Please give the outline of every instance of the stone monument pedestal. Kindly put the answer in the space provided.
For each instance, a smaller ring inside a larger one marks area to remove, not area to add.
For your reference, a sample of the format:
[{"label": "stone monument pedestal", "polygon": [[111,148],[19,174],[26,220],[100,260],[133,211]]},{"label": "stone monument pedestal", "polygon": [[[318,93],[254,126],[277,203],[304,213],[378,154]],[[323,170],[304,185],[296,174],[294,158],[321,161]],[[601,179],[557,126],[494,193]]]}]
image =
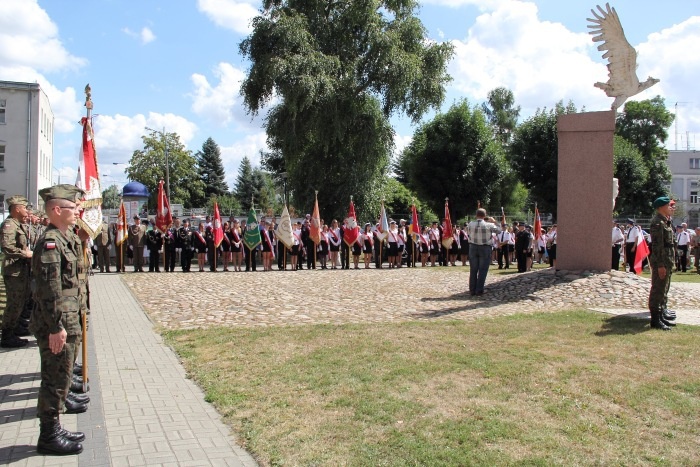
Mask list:
[{"label": "stone monument pedestal", "polygon": [[613,149],[615,125],[615,111],[610,111],[560,115],[557,122],[558,138],[557,242],[556,268],[562,270],[583,270],[606,271],[611,270],[611,227],[613,203]]}]

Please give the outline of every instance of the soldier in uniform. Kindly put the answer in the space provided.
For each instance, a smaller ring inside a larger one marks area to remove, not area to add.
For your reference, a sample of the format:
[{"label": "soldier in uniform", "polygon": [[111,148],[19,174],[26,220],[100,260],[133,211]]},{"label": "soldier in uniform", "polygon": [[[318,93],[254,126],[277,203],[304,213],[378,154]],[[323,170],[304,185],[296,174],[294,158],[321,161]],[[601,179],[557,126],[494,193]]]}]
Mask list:
[{"label": "soldier in uniform", "polygon": [[163,240],[161,232],[156,228],[147,231],[146,238],[146,244],[149,251],[149,272],[160,272],[160,250],[163,245]]},{"label": "soldier in uniform", "polygon": [[125,266],[127,258],[128,243],[128,239],[125,239],[121,245],[118,245],[116,240],[118,235],[118,223],[111,223],[111,238],[115,248],[115,255],[116,267],[117,273],[125,272]]},{"label": "soldier in uniform", "polygon": [[674,232],[670,219],[676,203],[667,197],[659,197],[652,203],[657,212],[650,225],[650,233],[652,241],[652,248],[649,261],[652,274],[651,281],[651,287],[648,304],[651,316],[651,327],[667,331],[674,325],[675,313],[667,309],[667,299],[674,263]]},{"label": "soldier in uniform", "polygon": [[141,225],[140,219],[136,214],[133,219],[135,223],[129,226],[129,235],[128,240],[130,249],[133,251],[133,258],[134,272],[144,272],[143,269],[144,255],[143,255],[146,238],[146,230],[145,226]]},{"label": "soldier in uniform", "polygon": [[0,347],[7,348],[16,348],[26,346],[27,340],[16,336],[14,331],[29,295],[30,287],[30,263],[33,253],[29,246],[29,233],[23,221],[28,215],[28,200],[20,194],[7,198],[9,209],[9,216],[2,224],[0,228],[2,232],[1,248],[4,255],[2,272],[7,296],[5,309],[2,320],[2,334],[0,340]]},{"label": "soldier in uniform", "polygon": [[181,248],[181,267],[183,272],[190,272],[193,244],[192,233],[190,229],[189,221],[185,219],[182,227],[178,228],[177,239],[177,248]]},{"label": "soldier in uniform", "polygon": [[177,241],[178,231],[180,227],[180,222],[178,218],[174,216],[173,219],[173,224],[168,228],[163,236],[165,247],[164,246],[165,264],[165,272],[173,272],[175,265],[177,248],[182,248],[177,245]]},{"label": "soldier in uniform", "polygon": [[98,259],[98,263],[100,272],[110,272],[110,246],[112,242],[110,237],[108,224],[103,221],[101,231],[94,240],[96,247],[97,245]]},{"label": "soldier in uniform", "polygon": [[84,192],[73,185],[59,185],[43,189],[39,193],[45,204],[50,223],[44,234],[37,243],[32,260],[32,273],[34,296],[36,304],[32,314],[31,329],[36,338],[41,360],[41,383],[38,395],[37,415],[40,420],[40,432],[37,448],[38,452],[45,454],[79,454],[83,448],[81,442],[85,437],[83,433],[67,431],[61,427],[59,420],[70,387],[76,348],[81,332],[79,313],[84,299],[79,276],[80,258],[83,253],[79,239],[71,230],[79,215],[79,204]]}]

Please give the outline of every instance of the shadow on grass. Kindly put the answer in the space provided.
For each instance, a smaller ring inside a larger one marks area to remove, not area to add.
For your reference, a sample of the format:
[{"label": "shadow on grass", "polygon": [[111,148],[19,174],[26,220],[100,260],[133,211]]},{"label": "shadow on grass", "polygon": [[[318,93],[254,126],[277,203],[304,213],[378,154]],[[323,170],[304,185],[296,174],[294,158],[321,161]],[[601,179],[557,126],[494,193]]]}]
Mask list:
[{"label": "shadow on grass", "polygon": [[632,313],[634,314],[613,316],[604,321],[601,329],[594,334],[599,337],[605,337],[611,335],[623,335],[636,334],[649,331],[650,329],[648,319],[640,319],[646,314],[648,318],[648,313]]}]

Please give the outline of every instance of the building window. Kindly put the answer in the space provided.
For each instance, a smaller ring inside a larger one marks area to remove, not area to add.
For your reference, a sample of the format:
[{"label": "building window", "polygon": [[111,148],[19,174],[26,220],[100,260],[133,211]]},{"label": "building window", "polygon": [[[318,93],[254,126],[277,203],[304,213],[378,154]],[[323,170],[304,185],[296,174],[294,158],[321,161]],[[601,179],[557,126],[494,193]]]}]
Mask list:
[{"label": "building window", "polygon": [[1,193],[0,194],[0,207],[2,210],[4,215],[4,213],[6,208],[5,207],[4,200],[5,202],[5,195]]},{"label": "building window", "polygon": [[0,124],[5,124],[6,122],[6,100],[4,99],[0,99]]},{"label": "building window", "polygon": [[700,169],[700,158],[690,158],[690,169]]},{"label": "building window", "polygon": [[0,145],[0,170],[4,170],[5,166],[4,167],[5,155],[5,145]]},{"label": "building window", "polygon": [[690,194],[689,200],[690,204],[698,204],[698,192],[696,191],[691,191]]}]

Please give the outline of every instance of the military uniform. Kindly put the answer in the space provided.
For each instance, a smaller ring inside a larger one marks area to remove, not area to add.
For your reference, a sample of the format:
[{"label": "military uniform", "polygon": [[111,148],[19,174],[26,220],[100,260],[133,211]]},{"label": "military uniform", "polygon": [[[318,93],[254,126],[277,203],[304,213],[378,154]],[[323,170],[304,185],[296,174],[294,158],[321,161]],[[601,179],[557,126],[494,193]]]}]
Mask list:
[{"label": "military uniform", "polygon": [[178,249],[177,241],[178,229],[174,226],[167,229],[163,236],[164,244],[165,266],[165,272],[173,272],[175,267],[176,257],[177,247]]},{"label": "military uniform", "polygon": [[146,238],[146,242],[149,253],[149,272],[160,272],[160,250],[163,244],[163,240],[161,232],[155,228],[147,232]]},{"label": "military uniform", "polygon": [[[14,331],[29,295],[30,287],[30,260],[32,253],[29,247],[29,228],[14,217],[8,217],[2,224],[0,228],[2,233],[1,248],[4,255],[2,272],[7,296],[5,309],[2,320],[2,336],[0,340],[0,346],[6,348],[24,347],[28,340],[18,338]],[[12,196],[7,199],[8,206],[28,206],[28,200],[22,196]]]},{"label": "military uniform", "polygon": [[[41,359],[41,383],[38,394],[37,415],[40,420],[40,434],[37,448],[39,452],[50,454],[76,454],[82,452],[83,433],[70,433],[60,426],[59,415],[63,408],[70,388],[77,344],[80,340],[81,330],[79,313],[86,299],[79,274],[85,274],[85,266],[82,257],[83,253],[79,239],[69,228],[64,232],[50,223],[43,236],[38,240],[32,262],[32,273],[34,297],[36,304],[32,314],[30,328],[36,337]],[[63,200],[74,203],[84,195],[83,191],[72,185],[59,185],[40,190],[40,194],[46,203],[52,200]],[[51,350],[62,338],[66,339],[57,349]]]},{"label": "military uniform", "polygon": [[[667,310],[667,302],[674,262],[674,232],[670,219],[658,211],[650,225],[650,231],[652,247],[649,257],[649,262],[652,274],[650,291],[648,304],[651,315],[651,327],[668,331],[670,322],[675,319],[675,315],[671,315]],[[663,207],[671,202],[668,197],[662,197],[655,200],[653,204],[655,208]],[[666,272],[665,277],[661,278],[659,274],[659,268],[665,268]]]},{"label": "military uniform", "polygon": [[125,239],[121,245],[117,244],[116,240],[118,235],[118,226],[116,223],[111,226],[111,236],[114,243],[115,249],[115,255],[116,269],[118,273],[125,272],[125,266],[128,253],[127,252],[129,246],[128,239]]},{"label": "military uniform", "polygon": [[107,224],[103,222],[100,232],[94,240],[96,246],[98,251],[98,263],[100,272],[110,272],[110,246],[112,242]]},{"label": "military uniform", "polygon": [[192,232],[188,225],[184,225],[178,229],[177,236],[177,248],[181,248],[181,267],[183,272],[190,272],[191,264],[193,243]]},{"label": "military uniform", "polygon": [[144,254],[144,248],[146,240],[146,229],[144,225],[138,224],[133,224],[129,226],[129,233],[128,242],[133,251],[133,258],[134,272],[143,272]]}]

